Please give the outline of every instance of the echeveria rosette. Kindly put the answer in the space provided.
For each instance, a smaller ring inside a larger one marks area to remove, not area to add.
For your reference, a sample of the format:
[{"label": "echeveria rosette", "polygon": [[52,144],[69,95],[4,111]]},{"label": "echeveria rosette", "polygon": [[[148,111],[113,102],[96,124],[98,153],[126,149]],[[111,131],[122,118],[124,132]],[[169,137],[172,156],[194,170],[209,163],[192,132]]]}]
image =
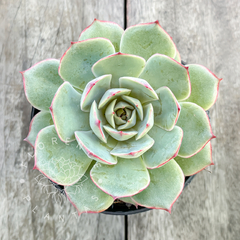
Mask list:
[{"label": "echeveria rosette", "polygon": [[35,167],[55,183],[65,186],[65,193],[80,214],[84,212],[100,212],[106,210],[117,198],[127,202],[151,208],[163,209],[169,211],[184,187],[184,176],[190,176],[212,164],[210,140],[215,137],[212,132],[210,123],[206,112],[216,101],[220,79],[203,66],[192,64],[186,66],[182,65],[180,55],[170,36],[163,30],[158,21],[129,27],[125,31],[116,23],[96,20],[80,34],[79,42],[73,42],[60,61],[55,59],[47,59],[22,72],[26,97],[33,106],[41,111],[32,119],[27,140],[35,149]]}]

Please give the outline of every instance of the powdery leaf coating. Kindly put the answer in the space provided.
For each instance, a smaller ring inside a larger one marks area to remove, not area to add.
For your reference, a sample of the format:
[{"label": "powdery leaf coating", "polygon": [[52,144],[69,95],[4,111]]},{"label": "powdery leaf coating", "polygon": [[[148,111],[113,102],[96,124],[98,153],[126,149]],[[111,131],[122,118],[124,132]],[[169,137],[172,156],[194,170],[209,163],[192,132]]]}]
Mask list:
[{"label": "powdery leaf coating", "polygon": [[105,193],[95,185],[92,181],[90,177],[90,171],[93,165],[92,163],[91,165],[86,172],[82,178],[76,183],[74,185],[65,187],[65,191],[66,195],[69,200],[77,210],[79,215],[82,213],[97,213],[101,212],[105,210],[111,206],[114,200],[112,197]]},{"label": "powdery leaf coating", "polygon": [[82,147],[82,149],[88,157],[97,161],[99,161],[105,164],[116,164],[117,162],[117,157],[114,156],[109,153],[112,149],[109,145],[105,143],[100,141],[96,135],[94,134],[92,130],[88,131],[76,131],[75,133],[76,139],[81,147]]},{"label": "powdery leaf coating", "polygon": [[147,80],[150,85],[156,90],[161,87],[167,86],[173,93],[177,100],[183,100],[187,99],[190,95],[191,91],[191,86],[190,82],[189,75],[187,68],[179,63],[173,59],[167,56],[159,54],[155,54],[149,58],[143,71],[139,77],[140,78]]},{"label": "powdery leaf coating", "polygon": [[88,82],[95,78],[91,70],[92,65],[100,59],[104,57],[114,53],[115,51],[114,47],[111,42],[107,39],[101,38],[96,38],[92,39],[84,40],[83,41],[72,43],[69,49],[65,52],[60,61],[59,71],[59,75],[61,76],[63,80],[70,82],[73,86],[83,91]]},{"label": "powdery leaf coating", "polygon": [[39,131],[47,126],[52,125],[53,125],[53,122],[51,114],[49,111],[42,111],[40,112],[33,117],[35,118],[32,119],[30,124],[28,136],[23,140],[27,141],[32,147],[34,147],[36,138]]},{"label": "powdery leaf coating", "polygon": [[91,161],[79,147],[76,141],[66,144],[59,139],[54,126],[53,125],[43,128],[39,133],[36,140],[35,147],[35,164],[34,169],[38,169],[40,171],[50,179],[54,182],[61,185],[71,185],[77,182],[82,176],[85,173],[91,162]]},{"label": "powdery leaf coating", "polygon": [[93,23],[84,30],[83,31],[80,35],[79,37],[79,41],[86,40],[86,39],[100,37],[109,39],[112,43],[114,47],[116,52],[120,51],[119,50],[121,37],[124,31],[119,25],[113,22],[103,21],[96,19],[94,19]]},{"label": "powdery leaf coating", "polygon": [[184,134],[181,146],[178,154],[180,157],[187,158],[192,156],[199,152],[211,139],[215,137],[212,132],[211,126],[207,115],[205,111],[199,106],[193,103],[187,102],[180,103],[181,109],[180,115],[178,120],[177,125],[182,128]]},{"label": "powdery leaf coating", "polygon": [[148,134],[155,142],[153,146],[145,153],[143,155],[143,159],[145,164],[147,168],[152,169],[157,168],[165,164],[173,158],[177,156],[179,149],[180,148],[183,136],[183,132],[181,128],[177,126],[174,127],[172,131],[166,131],[156,126],[152,126],[154,127],[148,132]]},{"label": "powdery leaf coating", "polygon": [[131,91],[130,96],[134,98],[139,98],[142,104],[145,103],[159,99],[156,93],[153,89],[148,82],[142,79],[130,77],[122,77],[119,79],[119,83],[120,87],[124,88],[131,89]]},{"label": "powdery leaf coating", "polygon": [[180,111],[180,106],[177,100],[171,91],[168,87],[162,87],[155,91],[158,94],[159,100],[152,102],[152,103],[154,110],[154,124],[163,129],[167,131],[171,131],[174,127],[178,119]]},{"label": "powdery leaf coating", "polygon": [[114,117],[115,114],[114,109],[117,99],[114,100],[110,102],[105,111],[105,116],[108,123],[114,128],[115,128],[115,124]]},{"label": "powdery leaf coating", "polygon": [[74,141],[75,137],[74,132],[84,130],[90,130],[89,119],[89,113],[82,112],[79,105],[80,105],[81,94],[76,91],[68,82],[64,82],[61,86],[54,97],[53,101],[50,108],[52,115],[55,127],[59,137],[62,141],[67,142]]},{"label": "powdery leaf coating", "polygon": [[40,110],[46,110],[48,111],[51,104],[53,98],[56,92],[59,87],[63,82],[63,81],[58,74],[59,60],[55,59],[47,59],[34,65],[30,68],[22,72],[21,73],[23,77],[24,89],[26,97],[30,104],[34,107]]},{"label": "powdery leaf coating", "polygon": [[118,164],[112,165],[95,164],[90,173],[90,175],[94,183],[102,190],[113,197],[115,199],[121,197],[125,197],[134,195],[142,191],[148,186],[150,181],[149,174],[141,158],[130,159],[126,159],[118,158]]},{"label": "powdery leaf coating", "polygon": [[218,93],[219,85],[220,81],[223,80],[217,77],[211,72],[206,68],[203,66],[195,64],[189,64],[191,65],[187,65],[189,71],[191,83],[191,88],[192,88],[190,97],[184,101],[195,103],[200,106],[205,110],[208,110],[216,101]]},{"label": "powdery leaf coating", "polygon": [[127,54],[120,53],[116,53],[114,54],[101,59],[93,65],[92,70],[93,74],[97,77],[106,74],[112,74],[112,78],[111,87],[114,88],[119,87],[119,83],[118,79],[121,77],[125,76],[134,77],[138,77],[142,71],[146,63],[146,61],[142,58],[138,56]]},{"label": "powdery leaf coating", "polygon": [[179,165],[183,171],[184,175],[186,176],[190,176],[195,174],[206,168],[206,167],[210,165],[214,165],[213,161],[212,160],[212,149],[211,144],[209,141],[204,148],[199,152],[193,156],[189,158],[182,158],[178,156],[175,159],[175,160]]},{"label": "powdery leaf coating", "polygon": [[150,183],[148,187],[140,193],[131,197],[137,204],[148,208],[161,209],[168,211],[170,214],[173,203],[177,200],[183,189],[184,185],[184,179],[185,181],[184,175],[181,169],[174,159],[165,164],[161,167],[154,169],[149,169],[150,179]]},{"label": "powdery leaf coating", "polygon": [[150,23],[138,24],[130,27],[126,29],[122,36],[120,47],[120,52],[127,53],[137,55],[142,57],[148,60],[153,54],[158,53],[166,55],[170,57],[174,57],[176,53],[176,49],[175,45],[169,35],[163,30],[158,21]]},{"label": "powdery leaf coating", "polygon": [[112,155],[117,156],[123,158],[136,158],[140,156],[153,146],[154,142],[154,140],[146,134],[146,135],[138,140],[136,140],[133,138],[130,139],[126,141],[120,142],[116,145],[116,146],[111,152]]}]

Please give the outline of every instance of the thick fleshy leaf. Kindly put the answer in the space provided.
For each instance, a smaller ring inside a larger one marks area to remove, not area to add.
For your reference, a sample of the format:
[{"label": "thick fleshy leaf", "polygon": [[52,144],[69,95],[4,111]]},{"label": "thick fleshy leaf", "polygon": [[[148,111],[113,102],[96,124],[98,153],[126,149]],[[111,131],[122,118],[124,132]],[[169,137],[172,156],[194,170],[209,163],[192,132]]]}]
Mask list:
[{"label": "thick fleshy leaf", "polygon": [[128,108],[132,110],[135,108],[128,103],[123,101],[119,101],[114,108],[114,112],[115,111],[121,108]]},{"label": "thick fleshy leaf", "polygon": [[192,89],[190,97],[185,101],[190,102],[191,102],[195,103],[203,108],[203,109],[208,110],[216,101],[218,94],[219,84],[222,79],[220,79],[211,72],[206,68],[203,66],[195,64],[186,65],[189,67],[189,71],[191,83],[191,87]]},{"label": "thick fleshy leaf", "polygon": [[175,125],[178,119],[180,111],[180,106],[177,100],[171,91],[168,87],[162,87],[155,91],[159,95],[159,100],[152,103],[154,110],[154,124],[162,128],[167,131],[171,131]]},{"label": "thick fleshy leaf", "polygon": [[[103,38],[95,38],[91,39],[85,40],[78,42],[72,43],[69,49],[65,52],[60,61],[59,72],[60,76],[66,81],[70,82],[73,86],[83,91],[85,87],[88,82],[95,78],[91,70],[92,67],[95,62],[104,57],[114,53],[115,51],[114,47],[111,42],[107,39]],[[103,75],[105,74],[100,74]]]},{"label": "thick fleshy leaf", "polygon": [[132,195],[132,199],[138,204],[144,206],[148,208],[161,209],[168,211],[170,214],[172,206],[182,192],[184,185],[184,179],[185,181],[184,175],[181,169],[177,163],[173,159],[161,167],[154,169],[149,169],[150,179],[150,183],[148,187],[140,193],[133,196]]},{"label": "thick fleshy leaf", "polygon": [[84,30],[83,31],[80,35],[79,37],[79,41],[88,39],[92,38],[101,37],[106,38],[110,40],[114,46],[117,53],[119,50],[121,37],[124,31],[119,25],[113,22],[106,21],[102,21],[97,19],[94,19],[93,23]]},{"label": "thick fleshy leaf", "polygon": [[107,90],[100,100],[98,108],[100,109],[107,105],[109,102],[117,98],[122,95],[129,95],[131,91],[131,90],[123,88],[113,88],[108,90]]},{"label": "thick fleshy leaf", "polygon": [[127,77],[122,77],[119,79],[119,83],[120,87],[124,88],[131,89],[131,93],[130,96],[134,98],[136,98],[140,100],[142,104],[144,103],[158,99],[158,97],[154,90],[147,81],[144,80],[139,78]]},{"label": "thick fleshy leaf", "polygon": [[53,125],[43,128],[39,133],[36,140],[35,147],[35,164],[34,169],[37,169],[45,175],[54,182],[61,185],[71,185],[77,182],[84,174],[89,166],[91,161],[79,147],[76,141],[66,144],[59,139],[54,126]]},{"label": "thick fleshy leaf", "polygon": [[103,94],[110,88],[111,76],[112,75],[103,75],[105,76],[101,76],[89,82],[86,86],[83,92],[81,99],[81,105],[80,103],[81,109],[82,111],[89,112],[92,104],[94,100],[95,100],[97,104],[98,104]]},{"label": "thick fleshy leaf", "polygon": [[110,136],[119,141],[124,141],[129,139],[136,135],[138,132],[133,130],[132,128],[132,130],[124,131],[119,131],[109,126],[106,125],[102,127],[104,127],[104,128]]},{"label": "thick fleshy leaf", "polygon": [[126,197],[134,195],[140,192],[146,188],[149,184],[150,180],[149,174],[141,158],[130,159],[126,159],[118,158],[118,164],[112,166],[108,165],[99,164],[99,163],[95,164],[90,173],[90,175],[94,183],[102,190],[113,197],[115,199],[121,197]]},{"label": "thick fleshy leaf", "polygon": [[199,106],[193,103],[187,102],[180,103],[181,109],[180,115],[177,124],[180,128],[181,127],[184,133],[182,143],[178,155],[181,157],[186,158],[190,157],[194,155],[202,149],[211,139],[215,137],[212,132],[211,126],[207,115],[205,111]]},{"label": "thick fleshy leaf", "polygon": [[166,131],[156,126],[152,126],[154,127],[148,132],[148,134],[155,142],[153,146],[145,153],[142,156],[145,163],[146,167],[150,169],[157,168],[163,165],[169,161],[173,158],[177,156],[179,149],[180,148],[183,136],[183,132],[181,128],[177,126],[174,127],[172,131]]},{"label": "thick fleshy leaf", "polygon": [[105,124],[105,120],[100,111],[98,110],[96,102],[94,101],[92,104],[89,117],[90,126],[92,130],[98,138],[102,141],[106,143],[107,141],[107,139],[104,132],[103,128],[103,124]]},{"label": "thick fleshy leaf", "polygon": [[121,125],[126,123],[127,121],[122,119],[122,118],[118,116],[115,114],[114,116],[114,120],[116,125]]},{"label": "thick fleshy leaf", "polygon": [[112,149],[109,145],[99,140],[99,139],[91,130],[89,131],[76,131],[75,133],[76,139],[81,147],[82,147],[82,149],[88,157],[97,161],[99,161],[105,164],[115,164],[117,163],[117,159],[116,157],[111,155],[110,152]]},{"label": "thick fleshy leaf", "polygon": [[115,123],[114,118],[115,112],[114,110],[117,99],[116,99],[111,102],[110,103],[107,107],[105,111],[105,116],[108,123],[114,128],[115,128]]},{"label": "thick fleshy leaf", "polygon": [[138,77],[142,71],[146,63],[146,61],[142,58],[138,56],[128,54],[124,54],[119,52],[101,59],[93,65],[92,70],[93,74],[97,77],[106,74],[112,74],[112,78],[111,87],[114,88],[119,87],[119,83],[118,79],[123,76]]},{"label": "thick fleshy leaf", "polygon": [[58,73],[59,60],[55,59],[47,59],[36,64],[27,70],[22,72],[21,73],[23,77],[24,89],[27,100],[31,103],[31,105],[40,110],[49,110],[52,100],[57,90],[63,82]]},{"label": "thick fleshy leaf", "polygon": [[139,77],[148,81],[148,82],[155,90],[161,87],[166,86],[170,89],[178,100],[182,100],[187,99],[190,95],[191,91],[191,87],[189,75],[188,68],[182,65],[173,59],[161,54],[155,54],[147,61],[146,66],[143,71]]},{"label": "thick fleshy leaf", "polygon": [[122,130],[132,128],[134,125],[135,127],[137,117],[136,114],[136,110],[135,108],[132,112],[132,116],[131,114],[130,120],[129,118],[126,123],[118,127],[118,130]]},{"label": "thick fleshy leaf", "polygon": [[163,29],[160,25],[158,21],[154,21],[156,22],[140,24],[132,26],[126,29],[122,36],[120,47],[120,52],[127,53],[137,55],[142,57],[148,60],[153,54],[158,53],[166,55],[170,57],[174,57],[176,53],[176,48],[171,38]]},{"label": "thick fleshy leaf", "polygon": [[131,197],[125,197],[123,198],[119,198],[120,200],[126,203],[127,203],[137,206],[137,204],[133,201]]},{"label": "thick fleshy leaf", "polygon": [[176,162],[177,162],[183,171],[184,175],[186,176],[190,176],[195,174],[206,168],[207,166],[212,165],[213,165],[212,156],[212,149],[211,144],[210,142],[206,144],[206,145],[202,150],[193,156],[189,158],[184,158],[178,157],[180,156],[175,157]]},{"label": "thick fleshy leaf", "polygon": [[116,146],[111,152],[112,155],[117,156],[123,158],[136,158],[140,156],[153,146],[154,142],[154,140],[146,134],[145,136],[138,140],[136,140],[133,138],[123,142],[119,142]]},{"label": "thick fleshy leaf", "polygon": [[36,138],[39,131],[47,126],[52,125],[53,125],[53,122],[51,114],[49,111],[42,111],[35,115],[30,124],[29,131],[28,135],[27,136],[24,140],[28,142],[32,147],[34,147]]},{"label": "thick fleshy leaf", "polygon": [[90,171],[92,167],[92,163],[91,165],[82,178],[76,183],[74,185],[65,187],[65,193],[69,200],[77,210],[79,215],[82,213],[96,213],[101,212],[109,208],[112,204],[114,200],[112,197],[105,193],[95,185],[92,181],[90,177]]},{"label": "thick fleshy leaf", "polygon": [[60,139],[65,142],[69,142],[75,140],[74,132],[84,130],[90,130],[89,119],[89,113],[82,112],[80,108],[80,104],[81,94],[76,91],[68,82],[64,82],[61,86],[54,97],[53,101],[50,108],[56,130]]},{"label": "thick fleshy leaf", "polygon": [[133,106],[134,106],[136,110],[141,121],[143,120],[143,110],[142,105],[140,101],[138,99],[134,98],[124,95],[123,94],[122,99],[129,103]]},{"label": "thick fleshy leaf", "polygon": [[174,58],[173,59],[180,63],[181,63],[181,57],[179,52],[176,48],[176,53]]},{"label": "thick fleshy leaf", "polygon": [[138,121],[135,128],[133,128],[137,130],[138,134],[135,136],[136,140],[138,140],[144,136],[150,131],[153,126],[154,122],[154,115],[153,108],[151,103],[148,104],[143,107],[144,118],[143,121]]}]

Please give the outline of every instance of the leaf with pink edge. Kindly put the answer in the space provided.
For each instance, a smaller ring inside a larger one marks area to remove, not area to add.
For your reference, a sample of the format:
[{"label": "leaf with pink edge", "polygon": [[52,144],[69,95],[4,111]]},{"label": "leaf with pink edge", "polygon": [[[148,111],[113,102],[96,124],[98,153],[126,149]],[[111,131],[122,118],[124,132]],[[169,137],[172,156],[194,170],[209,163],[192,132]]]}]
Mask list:
[{"label": "leaf with pink edge", "polygon": [[190,95],[191,91],[191,87],[189,75],[187,68],[179,63],[173,59],[167,56],[159,54],[155,54],[148,60],[144,69],[139,78],[145,79],[152,87],[156,90],[161,87],[165,86],[169,88],[173,93],[178,100],[183,100],[187,99]]},{"label": "leaf with pink edge", "polygon": [[69,49],[65,52],[60,61],[59,71],[59,75],[66,81],[70,82],[74,87],[79,89],[83,91],[88,82],[95,78],[91,70],[92,67],[95,62],[104,57],[114,53],[115,51],[114,47],[111,42],[107,39],[103,38],[95,38],[91,39],[85,40],[78,42],[72,43]]},{"label": "leaf with pink edge", "polygon": [[94,100],[95,100],[97,104],[98,104],[103,94],[110,88],[111,76],[112,75],[104,75],[90,81],[86,86],[83,92],[81,99],[81,104],[80,102],[81,109],[82,111],[89,112],[92,104]]},{"label": "leaf with pink edge", "polygon": [[218,94],[219,84],[222,79],[220,79],[217,77],[211,72],[206,68],[203,66],[195,64],[189,64],[191,65],[187,65],[189,71],[191,83],[191,87],[192,89],[190,97],[184,101],[195,103],[200,106],[205,110],[207,110],[213,106],[213,105],[216,101]]},{"label": "leaf with pink edge", "polygon": [[55,59],[47,59],[36,64],[30,68],[25,71],[21,72],[23,79],[25,94],[27,99],[31,105],[40,110],[49,110],[52,100],[57,90],[63,82],[63,81],[58,74],[59,60]]},{"label": "leaf with pink edge", "polygon": [[150,183],[148,187],[140,193],[131,197],[136,203],[140,205],[148,208],[161,209],[168,211],[170,214],[172,206],[177,199],[181,193],[183,189],[185,180],[184,175],[181,169],[174,159],[165,164],[161,167],[154,169],[149,169],[150,179]]},{"label": "leaf with pink edge", "polygon": [[195,174],[206,168],[208,166],[213,165],[212,156],[212,149],[211,144],[209,141],[204,148],[199,152],[193,156],[189,158],[185,158],[179,157],[180,156],[175,157],[175,160],[179,165],[183,171],[184,175],[186,176],[190,176]]},{"label": "leaf with pink edge", "polygon": [[181,146],[179,151],[178,156],[185,158],[191,157],[197,153],[213,138],[216,137],[213,135],[209,119],[205,111],[201,107],[194,103],[185,102],[180,103],[181,109],[180,115],[178,120],[177,125],[182,128],[184,134]]},{"label": "leaf with pink edge", "polygon": [[94,183],[102,190],[113,197],[115,199],[121,197],[126,197],[134,195],[140,192],[146,188],[149,184],[150,180],[148,172],[141,158],[129,159],[118,158],[118,164],[114,165],[104,165],[99,163],[95,164],[91,170],[90,175]]},{"label": "leaf with pink edge", "polygon": [[34,169],[37,169],[45,175],[54,182],[61,185],[71,185],[77,182],[84,174],[89,166],[91,161],[79,147],[76,141],[66,144],[59,139],[54,126],[53,125],[43,128],[39,133],[36,140],[35,147],[35,164]]},{"label": "leaf with pink edge", "polygon": [[115,51],[118,52],[119,50],[121,37],[124,31],[119,25],[113,22],[106,21],[102,21],[97,19],[94,19],[93,23],[84,30],[83,31],[80,35],[79,37],[79,41],[84,40],[91,38],[101,37],[109,39],[112,43],[115,48]]},{"label": "leaf with pink edge", "polygon": [[51,114],[49,111],[42,111],[40,112],[33,117],[35,118],[32,119],[30,124],[28,136],[23,140],[27,141],[32,147],[34,147],[36,138],[39,131],[47,126],[52,125],[53,125],[53,122]]},{"label": "leaf with pink edge", "polygon": [[146,63],[144,59],[140,57],[135,55],[125,54],[119,52],[101,59],[93,65],[92,70],[93,74],[97,77],[106,74],[112,74],[112,78],[111,87],[114,88],[119,87],[119,83],[118,79],[121,77],[125,76],[134,77],[138,77],[142,71]]},{"label": "leaf with pink edge", "polygon": [[171,91],[168,87],[162,87],[155,91],[158,94],[159,100],[152,102],[152,103],[154,110],[154,124],[163,129],[167,131],[171,131],[174,127],[178,119],[180,111],[180,106],[177,100]]},{"label": "leaf with pink edge", "polygon": [[55,127],[59,137],[62,141],[67,142],[74,141],[75,137],[74,132],[84,130],[90,130],[89,119],[89,113],[83,112],[80,108],[80,104],[81,94],[76,91],[68,82],[64,82],[58,90],[54,98],[50,108],[52,114]]},{"label": "leaf with pink edge", "polygon": [[181,63],[181,57],[179,52],[176,48],[176,53],[174,58],[173,59],[180,63]]},{"label": "leaf with pink edge", "polygon": [[110,153],[112,149],[109,145],[99,140],[99,138],[94,134],[92,130],[88,131],[76,131],[75,133],[76,139],[81,147],[82,147],[82,149],[88,157],[97,161],[101,162],[105,164],[116,164],[117,162],[117,157],[114,156],[110,154]]},{"label": "leaf with pink edge", "polygon": [[177,126],[174,127],[172,131],[166,131],[156,126],[152,126],[154,127],[148,132],[148,134],[155,142],[153,146],[145,153],[142,155],[144,161],[147,168],[152,169],[157,168],[163,165],[169,161],[173,158],[177,156],[179,149],[180,148],[183,136],[183,132],[181,128]]},{"label": "leaf with pink edge", "polygon": [[138,140],[136,140],[132,138],[128,140],[121,142],[119,142],[116,146],[110,153],[115,156],[117,156],[123,158],[136,158],[140,156],[152,147],[154,143],[154,141],[150,136],[146,134],[146,135]]},{"label": "leaf with pink edge", "polygon": [[173,58],[176,53],[176,47],[171,38],[167,33],[163,30],[158,21],[154,22],[134,25],[126,29],[122,36],[120,47],[120,51],[124,53],[132,54],[140,56],[148,60],[153,54],[158,53],[166,55]]},{"label": "leaf with pink edge", "polygon": [[92,163],[91,165],[88,169],[84,175],[78,182],[73,185],[65,187],[65,191],[66,195],[69,200],[77,210],[79,215],[82,213],[98,213],[103,211],[109,208],[112,204],[114,200],[112,197],[105,193],[94,184],[90,177],[90,171],[93,165]]}]

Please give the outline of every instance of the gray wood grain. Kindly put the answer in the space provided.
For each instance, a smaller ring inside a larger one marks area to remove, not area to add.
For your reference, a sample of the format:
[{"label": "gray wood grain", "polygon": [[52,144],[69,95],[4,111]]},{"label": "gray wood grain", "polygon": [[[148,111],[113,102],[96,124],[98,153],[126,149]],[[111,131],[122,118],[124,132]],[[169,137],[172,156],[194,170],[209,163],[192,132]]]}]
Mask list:
[{"label": "gray wood grain", "polygon": [[240,229],[239,225],[240,219],[240,190],[239,186],[240,174],[240,163],[239,159],[240,153],[240,83],[239,79],[240,67],[239,63],[240,41],[240,32],[239,28],[240,18],[240,2],[236,0],[199,0],[181,0],[158,1],[154,0],[128,0],[127,13],[127,26],[143,22],[154,21],[158,19],[163,28],[172,36],[183,59],[189,63],[198,63],[207,67],[223,79],[221,83],[217,103],[210,110],[213,131],[217,138],[212,140],[214,165],[209,168],[212,173],[203,170],[185,190],[173,207],[171,215],[166,212],[155,210],[140,214],[136,216],[129,216],[129,239],[156,239],[167,240],[188,239],[199,240],[203,239],[212,240],[235,240],[239,239]]},{"label": "gray wood grain", "polygon": [[74,213],[77,212],[70,203],[56,194],[53,187],[49,186],[48,181],[40,176],[38,171],[33,170],[33,159],[30,155],[34,153],[32,149],[23,139],[27,136],[30,119],[31,106],[27,101],[24,94],[21,76],[19,72],[28,68],[39,61],[48,58],[60,58],[69,46],[71,41],[77,41],[80,32],[92,22],[95,17],[104,20],[114,21],[123,26],[123,1],[115,2],[108,0],[73,0],[69,1],[63,0],[0,0],[0,82],[1,86],[0,91],[0,186],[0,240],[51,239],[90,239],[124,239],[124,217],[99,214],[82,214],[78,219]]}]

